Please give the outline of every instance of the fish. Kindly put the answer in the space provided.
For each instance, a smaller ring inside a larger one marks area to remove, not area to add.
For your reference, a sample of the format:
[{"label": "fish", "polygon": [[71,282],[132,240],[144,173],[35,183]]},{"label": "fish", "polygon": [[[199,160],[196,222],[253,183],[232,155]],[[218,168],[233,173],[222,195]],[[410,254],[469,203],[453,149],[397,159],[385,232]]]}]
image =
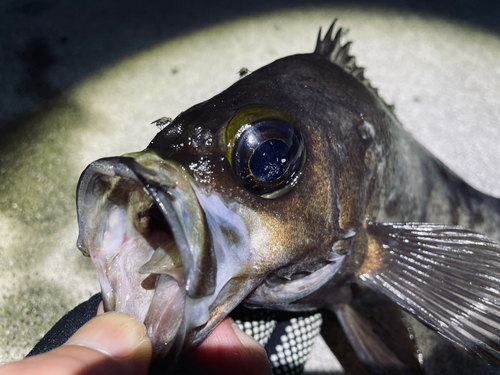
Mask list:
[{"label": "fish", "polygon": [[500,361],[500,200],[473,189],[421,145],[402,127],[393,110],[364,76],[364,71],[349,53],[351,42],[341,43],[345,31],[333,23],[323,37],[320,28],[314,53],[287,56],[246,74],[220,94],[181,113],[176,119],[161,122],[160,130],[145,150],[96,160],[83,171],[77,186],[78,249],[93,260],[99,277],[105,311],[121,311],[138,316],[144,323],[152,342],[156,368],[174,368],[182,355],[203,341],[226,316],[239,306],[293,312],[324,312],[323,336],[334,352],[339,338],[344,335],[364,369],[373,374],[406,373],[421,374],[424,361],[409,323],[408,314],[472,356],[495,367]]}]

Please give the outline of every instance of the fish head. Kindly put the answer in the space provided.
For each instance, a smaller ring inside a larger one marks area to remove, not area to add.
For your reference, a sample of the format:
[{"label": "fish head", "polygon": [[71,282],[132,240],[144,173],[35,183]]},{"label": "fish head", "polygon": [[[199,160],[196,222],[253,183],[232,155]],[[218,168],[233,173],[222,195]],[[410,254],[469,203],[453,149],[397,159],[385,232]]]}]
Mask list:
[{"label": "fish head", "polygon": [[158,134],[144,151],[99,160],[89,165],[80,178],[77,197],[80,232],[78,242],[79,249],[94,260],[99,276],[105,308],[134,314],[146,324],[157,358],[171,357],[200,343],[231,310],[241,303],[252,306],[290,310],[322,308],[325,300],[308,298],[343,273],[351,253],[351,241],[363,223],[368,170],[365,162],[366,144],[358,130],[361,110],[355,104],[365,97],[370,101],[374,99],[363,84],[318,53],[280,59],[242,78],[224,92],[182,113]]}]

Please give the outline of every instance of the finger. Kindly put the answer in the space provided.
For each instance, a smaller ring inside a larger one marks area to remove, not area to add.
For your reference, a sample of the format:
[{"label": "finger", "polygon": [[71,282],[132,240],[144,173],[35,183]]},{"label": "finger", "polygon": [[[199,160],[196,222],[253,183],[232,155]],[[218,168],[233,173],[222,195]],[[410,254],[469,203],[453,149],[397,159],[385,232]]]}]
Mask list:
[{"label": "finger", "polygon": [[151,343],[146,333],[146,329],[139,319],[131,315],[114,312],[98,315],[83,326],[62,346],[47,353],[35,356],[0,367],[0,375],[13,374],[20,375],[47,374],[59,375],[121,374],[147,374],[151,360],[152,350]]},{"label": "finger", "polygon": [[210,373],[219,375],[234,374],[257,375],[271,374],[272,372],[265,350],[258,342],[243,332],[229,316],[222,321],[212,333],[198,346],[191,351],[188,355],[188,368],[196,373]]},{"label": "finger", "polygon": [[95,315],[100,315],[104,313],[103,302],[101,301],[99,305],[97,310],[97,314]]}]

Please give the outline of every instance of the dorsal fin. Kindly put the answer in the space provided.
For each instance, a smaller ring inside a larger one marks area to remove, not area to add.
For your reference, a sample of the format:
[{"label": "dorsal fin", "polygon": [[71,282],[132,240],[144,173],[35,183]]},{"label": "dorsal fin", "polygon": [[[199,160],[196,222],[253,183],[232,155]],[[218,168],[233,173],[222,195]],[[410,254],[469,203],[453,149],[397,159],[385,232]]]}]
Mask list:
[{"label": "dorsal fin", "polygon": [[341,39],[348,31],[347,29],[339,28],[332,39],[335,24],[337,20],[335,18],[325,35],[324,39],[321,39],[322,28],[320,28],[314,53],[318,53],[326,59],[342,68],[346,72],[354,77],[366,86],[371,91],[384,102],[385,105],[392,111],[394,110],[394,106],[387,104],[378,94],[378,90],[372,86],[368,79],[364,78],[364,68],[356,66],[355,56],[349,55],[349,50],[352,42],[348,42],[344,44],[341,43]]}]

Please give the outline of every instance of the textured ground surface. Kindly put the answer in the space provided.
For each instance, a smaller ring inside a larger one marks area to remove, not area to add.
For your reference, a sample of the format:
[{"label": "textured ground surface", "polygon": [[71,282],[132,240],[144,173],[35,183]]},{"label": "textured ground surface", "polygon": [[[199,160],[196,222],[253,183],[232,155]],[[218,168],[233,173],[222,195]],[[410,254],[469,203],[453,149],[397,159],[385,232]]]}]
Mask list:
[{"label": "textured ground surface", "polygon": [[[131,5],[122,8],[76,5],[71,8],[47,1],[25,2],[5,1],[0,6],[0,47],[0,87],[5,91],[0,100],[0,257],[0,363],[21,358],[48,329],[69,309],[99,290],[96,275],[89,260],[81,256],[75,245],[77,234],[75,206],[75,189],[79,174],[94,159],[145,148],[157,130],[150,122],[162,116],[175,116],[183,110],[214,95],[234,82],[241,66],[253,70],[282,56],[313,51],[318,26],[328,27],[334,17],[351,30],[348,38],[355,41],[352,51],[358,58],[358,64],[367,68],[366,75],[388,103],[395,103],[397,115],[408,130],[443,161],[475,187],[500,197],[498,160],[500,156],[500,41],[496,33],[471,22],[393,8],[331,7],[282,10],[231,20],[231,9],[219,14],[211,27],[203,14],[207,9],[192,10],[172,9],[180,14],[174,18],[167,8],[160,12],[154,8],[138,13]],[[317,347],[309,365],[310,372],[338,373],[331,354]],[[442,366],[452,373],[462,370],[449,367],[454,358],[441,355]],[[423,338],[430,351],[434,344],[431,339]],[[246,13],[234,11],[240,17]]]}]

